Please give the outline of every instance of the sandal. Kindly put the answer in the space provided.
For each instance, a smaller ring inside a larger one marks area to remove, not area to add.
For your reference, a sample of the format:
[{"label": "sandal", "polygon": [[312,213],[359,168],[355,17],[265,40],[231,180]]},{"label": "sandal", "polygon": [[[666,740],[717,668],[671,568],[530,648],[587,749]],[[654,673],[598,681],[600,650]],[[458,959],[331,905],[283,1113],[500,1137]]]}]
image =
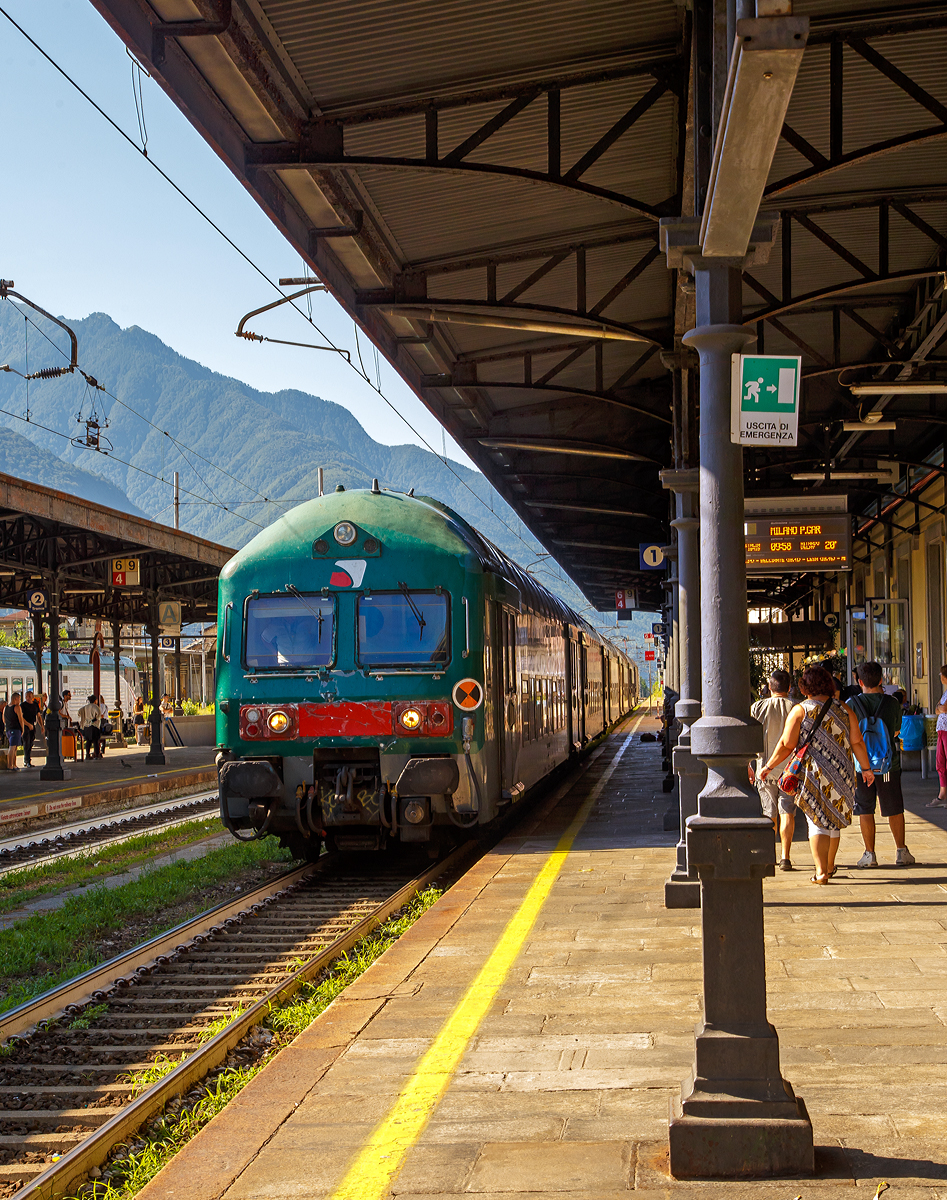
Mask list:
[{"label": "sandal", "polygon": [[810,877],[810,882],[819,885],[827,885],[829,881],[829,877],[819,874],[821,875],[814,875]]}]

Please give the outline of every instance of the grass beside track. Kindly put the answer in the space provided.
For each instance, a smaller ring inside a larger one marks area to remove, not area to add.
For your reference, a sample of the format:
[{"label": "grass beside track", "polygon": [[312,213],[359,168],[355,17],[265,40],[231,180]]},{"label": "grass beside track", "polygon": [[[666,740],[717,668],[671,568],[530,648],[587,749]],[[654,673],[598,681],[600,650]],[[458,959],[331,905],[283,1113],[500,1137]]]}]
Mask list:
[{"label": "grass beside track", "polygon": [[215,815],[198,818],[170,829],[136,835],[118,844],[82,851],[75,856],[68,853],[52,861],[32,867],[27,865],[0,878],[0,915],[41,896],[88,885],[98,879],[111,876],[149,863],[157,851],[163,853],[192,844],[224,831],[219,818]]},{"label": "grass beside track", "polygon": [[[264,1023],[237,1047],[222,1067],[184,1097],[170,1103],[162,1115],[150,1123],[128,1144],[121,1147],[93,1184],[73,1200],[130,1200],[215,1116],[251,1081],[275,1054],[293,1040],[442,896],[442,889],[431,886],[415,896],[412,901],[329,966],[320,979],[305,985],[286,1005],[273,1011]],[[159,1056],[159,1060],[128,1078],[139,1094],[176,1067],[180,1060]],[[243,1011],[237,1011],[215,1022],[213,1028],[204,1031],[206,1041]]]},{"label": "grass beside track", "polygon": [[142,874],[138,879],[111,890],[99,885],[68,899],[62,907],[49,912],[36,913],[0,933],[0,1012],[8,1010],[99,964],[130,946],[154,936],[224,899],[222,895],[208,897],[207,892],[238,877],[260,875],[247,881],[250,886],[262,881],[261,869],[272,863],[289,863],[289,853],[279,848],[275,837],[258,841],[228,844],[192,861],[181,860]]}]

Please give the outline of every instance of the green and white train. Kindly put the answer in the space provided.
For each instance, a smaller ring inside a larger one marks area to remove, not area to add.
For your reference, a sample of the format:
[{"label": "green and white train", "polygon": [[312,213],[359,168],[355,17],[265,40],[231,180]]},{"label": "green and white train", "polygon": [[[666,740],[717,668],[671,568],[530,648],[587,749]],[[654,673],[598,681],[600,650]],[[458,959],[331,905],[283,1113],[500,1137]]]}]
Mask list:
[{"label": "green and white train", "polygon": [[459,829],[486,825],[636,706],[640,695],[637,665],[446,506],[430,498],[377,489],[372,490],[337,491],[301,505],[261,532],[228,563],[221,574],[218,612],[217,731],[221,816],[233,835],[245,839],[273,832],[298,857],[315,858],[324,839],[330,849],[356,851],[423,842],[434,855],[457,841]]}]

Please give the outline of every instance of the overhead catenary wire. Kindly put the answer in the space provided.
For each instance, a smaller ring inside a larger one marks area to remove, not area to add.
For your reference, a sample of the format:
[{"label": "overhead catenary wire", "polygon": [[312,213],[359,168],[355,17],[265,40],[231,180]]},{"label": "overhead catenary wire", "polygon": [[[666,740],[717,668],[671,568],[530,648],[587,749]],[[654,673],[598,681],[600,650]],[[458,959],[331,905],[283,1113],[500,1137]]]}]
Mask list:
[{"label": "overhead catenary wire", "polygon": [[[177,184],[91,96],[39,44],[1,5],[0,13],[33,47],[112,127],[136,153],[140,154],[178,195],[262,278],[276,291],[283,295],[278,284],[247,254],[181,186]],[[373,385],[363,365],[361,371],[349,358],[349,365],[379,396],[426,448],[437,457],[437,452],[394,403],[380,388]],[[295,302],[292,306],[340,356],[344,352]],[[458,473],[448,462],[445,466],[465,489],[489,510],[489,504]],[[491,513],[510,533],[534,554],[536,549],[499,515],[491,509]]]},{"label": "overhead catenary wire", "polygon": [[[52,427],[33,420],[27,422],[25,417],[4,408],[0,407],[0,414],[6,415],[24,423],[29,423],[35,427],[73,443],[72,436]],[[94,453],[102,453],[107,457],[127,467],[162,483],[167,483],[166,479],[128,461],[123,459],[111,452],[96,451],[93,447],[80,447],[80,449],[86,449]],[[184,491],[198,501],[218,507],[263,530],[265,526],[254,520],[245,516],[222,502],[212,501],[185,488]]]},{"label": "overhead catenary wire", "polygon": [[[96,388],[161,434],[173,444],[187,461],[184,451],[193,454],[211,467],[255,494],[259,499],[232,502],[243,506],[251,504],[271,504],[286,508],[292,506],[292,502],[268,497],[243,480],[179,439],[152,421],[143,413],[116,395],[92,376],[79,367],[80,372],[87,384]],[[43,328],[24,312],[24,318],[68,361],[69,356],[49,335]],[[216,494],[199,474],[193,464],[189,463],[195,474],[212,494]],[[372,470],[357,458],[356,461],[368,475],[372,476]],[[164,482],[164,443],[162,443],[162,462],[160,479]],[[22,376],[22,373],[7,364],[0,368]],[[8,300],[17,312],[23,312],[13,301]]]},{"label": "overhead catenary wire", "polygon": [[[249,484],[202,454],[194,448],[176,438],[166,430],[157,425],[141,412],[116,395],[79,367],[80,371],[87,384],[102,392],[172,442],[182,453],[186,450],[259,497],[261,502],[285,506],[287,502],[269,498]],[[24,318],[64,357],[69,357],[34,320],[24,313]],[[7,300],[17,311],[23,312],[12,300]],[[197,476],[201,478],[196,469],[189,463]],[[213,491],[205,481],[201,480],[213,494]],[[10,371],[19,374],[14,368],[10,367]]]}]

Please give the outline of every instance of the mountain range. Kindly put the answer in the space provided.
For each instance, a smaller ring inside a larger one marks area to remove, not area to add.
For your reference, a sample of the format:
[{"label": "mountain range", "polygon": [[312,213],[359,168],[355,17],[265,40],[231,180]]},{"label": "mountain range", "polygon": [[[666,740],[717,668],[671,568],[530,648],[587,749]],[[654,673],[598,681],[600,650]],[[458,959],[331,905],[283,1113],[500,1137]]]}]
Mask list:
[{"label": "mountain range", "polygon": [[[291,388],[268,394],[186,358],[140,327],[121,328],[103,312],[67,322],[79,339],[78,363],[93,382],[78,373],[28,383],[18,374],[68,362],[68,338],[60,328],[31,312],[28,326],[21,309],[8,302],[0,305],[0,470],[125,511],[172,524],[172,472],[181,472],[181,528],[236,549],[291,506],[318,494],[317,469],[324,468],[325,487],[369,487],[374,477],[384,486],[433,496],[448,504],[514,559],[528,566],[544,551],[482,474],[412,444],[389,446],[375,441],[344,406]],[[534,566],[538,578],[580,612],[589,606],[573,583]],[[89,419],[99,423],[99,450],[84,445]],[[640,638],[645,617],[622,628],[623,632]]]}]

